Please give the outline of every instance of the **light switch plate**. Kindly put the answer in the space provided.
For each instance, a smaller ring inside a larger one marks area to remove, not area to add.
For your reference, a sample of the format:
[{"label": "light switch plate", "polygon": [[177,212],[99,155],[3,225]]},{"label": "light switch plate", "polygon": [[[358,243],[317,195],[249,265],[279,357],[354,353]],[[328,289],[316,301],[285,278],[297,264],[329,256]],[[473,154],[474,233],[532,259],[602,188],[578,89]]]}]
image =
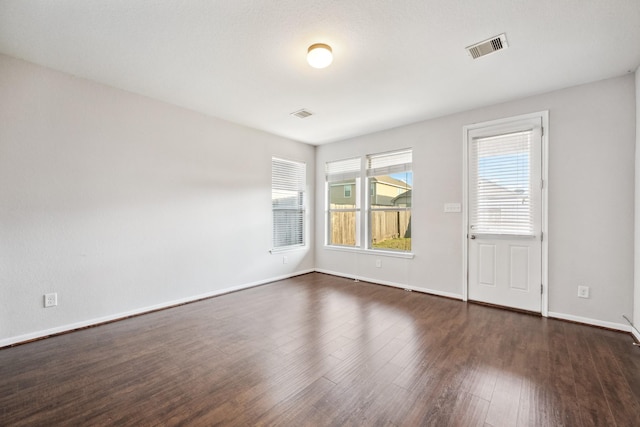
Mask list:
[{"label": "light switch plate", "polygon": [[444,212],[447,213],[460,213],[461,211],[461,204],[459,203],[445,203],[444,206]]}]

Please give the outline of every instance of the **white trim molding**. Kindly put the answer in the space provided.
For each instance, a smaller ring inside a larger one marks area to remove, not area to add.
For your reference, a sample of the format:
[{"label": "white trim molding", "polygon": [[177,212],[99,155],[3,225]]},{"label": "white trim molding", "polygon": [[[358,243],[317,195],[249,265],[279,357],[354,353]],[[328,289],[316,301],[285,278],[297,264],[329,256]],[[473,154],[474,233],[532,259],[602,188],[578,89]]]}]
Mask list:
[{"label": "white trim molding", "polygon": [[[445,297],[462,301],[464,301],[463,295],[430,289],[413,286],[403,285],[398,283],[345,273],[324,269],[315,269],[316,272],[356,280],[403,289],[406,289],[432,295]],[[618,331],[631,333],[640,343],[640,334],[636,333],[630,325],[605,321],[577,316],[562,313],[552,312],[548,312],[546,317],[569,321],[591,326],[596,326]]]},{"label": "white trim molding", "polygon": [[611,322],[577,316],[568,314],[553,312],[548,312],[548,317],[557,319],[570,321],[588,325],[601,327],[614,330],[633,333],[631,326],[626,324],[618,323]]},{"label": "white trim molding", "polygon": [[325,245],[324,249],[332,251],[340,251],[345,252],[356,253],[366,255],[372,255],[376,256],[389,257],[409,259],[413,259],[415,255],[411,252],[393,251],[388,251],[376,249],[367,249],[332,245]]},{"label": "white trim molding", "polygon": [[99,325],[163,309],[165,309],[237,291],[267,284],[275,281],[282,280],[301,275],[314,272],[314,269],[308,269],[289,274],[222,289],[202,294],[171,301],[115,314],[64,325],[53,328],[7,338],[0,340],[0,349],[4,347],[20,344],[35,340],[76,330]]},{"label": "white trim molding", "polygon": [[356,280],[382,285],[419,292],[432,295],[445,297],[462,301],[462,295],[448,292],[413,286],[405,285],[393,282],[356,275],[344,273],[323,269],[315,269],[316,272]]}]

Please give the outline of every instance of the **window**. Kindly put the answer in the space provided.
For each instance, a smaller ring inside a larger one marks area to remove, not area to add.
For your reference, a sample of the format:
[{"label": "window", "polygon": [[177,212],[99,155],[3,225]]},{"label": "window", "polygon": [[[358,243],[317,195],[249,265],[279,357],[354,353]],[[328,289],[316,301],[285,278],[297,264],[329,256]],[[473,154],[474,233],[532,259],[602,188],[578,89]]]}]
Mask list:
[{"label": "window", "polygon": [[394,152],[367,156],[367,168],[366,173],[371,191],[368,201],[368,248],[373,249],[404,251],[411,251],[411,215],[413,178],[412,171],[412,149]]},{"label": "window", "polygon": [[473,231],[479,233],[518,235],[534,235],[534,216],[535,206],[531,206],[532,183],[530,177],[533,130],[522,131],[473,139],[470,146],[470,177],[474,186],[470,188],[471,222]]},{"label": "window", "polygon": [[359,247],[360,243],[359,233],[360,225],[360,213],[359,188],[361,168],[361,158],[353,158],[339,161],[327,162],[325,166],[327,199],[327,244],[332,245]]},{"label": "window", "polygon": [[[412,171],[412,149],[407,149],[400,151],[366,156],[366,169],[362,170],[363,158],[356,158],[327,162],[325,166],[327,199],[327,231],[326,244],[332,246],[361,247],[365,250],[383,250],[405,252],[411,252],[411,220],[413,176]],[[360,213],[362,203],[366,205],[366,231]],[[361,245],[360,240],[364,240],[367,244]],[[359,182],[367,177],[361,186]]]},{"label": "window", "polygon": [[285,248],[304,244],[305,191],[306,183],[306,164],[298,162],[274,158],[272,160],[272,201],[273,223],[273,248]]}]

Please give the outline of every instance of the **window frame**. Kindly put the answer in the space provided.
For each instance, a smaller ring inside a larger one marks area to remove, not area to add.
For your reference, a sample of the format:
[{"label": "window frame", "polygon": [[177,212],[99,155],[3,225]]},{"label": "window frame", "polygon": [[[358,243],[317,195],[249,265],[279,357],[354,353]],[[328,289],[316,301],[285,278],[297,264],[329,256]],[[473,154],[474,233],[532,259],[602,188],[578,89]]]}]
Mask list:
[{"label": "window frame", "polygon": [[[529,180],[533,178],[527,173],[536,159],[532,154],[531,141],[534,137],[535,125],[524,120],[521,127],[509,131],[495,132],[486,135],[469,137],[468,153],[470,157],[468,164],[469,179],[477,181],[477,186],[469,188],[469,213],[470,229],[474,229],[474,234],[491,234],[509,236],[535,237],[536,231],[534,227],[538,205],[541,201],[531,197],[532,190],[537,183]],[[512,185],[520,187],[525,184],[526,188],[520,188],[521,194],[517,196],[515,191],[493,179],[484,178],[485,183],[481,183],[483,176],[481,162],[497,162],[490,171]],[[492,160],[491,156],[512,157],[502,161]],[[491,203],[491,199],[498,199],[499,202]],[[496,207],[496,212],[492,212],[492,205]],[[526,183],[522,181],[522,176],[527,178]]]},{"label": "window frame", "polygon": [[[330,247],[353,249],[359,249],[361,245],[360,231],[361,223],[360,184],[362,169],[361,160],[359,156],[358,158],[350,158],[325,162],[325,246]],[[332,243],[333,225],[332,217],[334,213],[354,213],[354,245]],[[347,185],[351,187],[351,195],[354,199],[354,207],[350,208],[340,208],[332,207],[331,200],[331,191],[333,186],[342,186],[343,190],[342,197],[347,198],[344,189]],[[346,185],[345,181],[350,181]]]},{"label": "window frame", "polygon": [[[374,248],[371,241],[372,212],[385,211],[393,211],[412,212],[412,206],[391,206],[387,208],[371,208],[372,191],[376,182],[371,180],[368,174],[368,162],[371,157],[390,155],[408,152],[411,157],[408,170],[405,163],[403,171],[411,173],[412,178],[409,187],[392,198],[395,198],[407,191],[413,191],[413,166],[412,159],[413,147],[386,152],[370,154],[348,159],[325,161],[325,249],[341,251],[358,252],[383,256],[402,258],[413,258],[413,245],[410,249]],[[356,241],[355,245],[342,245],[332,243],[332,216],[333,212],[355,212],[356,218],[356,227],[355,231]],[[338,185],[340,177],[344,181],[345,176],[352,176],[356,185],[352,184],[352,194],[355,198],[356,208],[331,208],[331,184]],[[360,165],[357,175],[344,175],[331,179],[328,172],[330,165],[349,160],[354,161],[357,159]]]},{"label": "window frame", "polygon": [[[392,200],[398,197],[403,193],[409,191],[413,191],[413,163],[412,159],[413,151],[412,147],[404,149],[387,152],[365,155],[366,163],[365,171],[367,186],[370,190],[366,198],[366,214],[367,218],[366,231],[367,250],[377,253],[384,252],[388,252],[404,254],[412,254],[412,246],[408,249],[378,248],[374,246],[373,238],[372,234],[373,230],[373,217],[375,212],[409,212],[408,227],[411,227],[412,210],[412,206],[404,206],[374,207],[372,198],[377,196],[373,190],[380,187],[381,182],[373,179],[380,176],[387,176],[398,173],[411,173],[411,184],[406,183],[405,192],[399,192]],[[394,163],[380,167],[374,167],[375,159],[391,159],[398,156],[403,163]],[[395,187],[395,185],[389,184],[390,186]]]},{"label": "window frame", "polygon": [[[306,163],[301,161],[286,159],[272,155],[272,180],[271,191],[272,217],[271,252],[280,252],[298,249],[306,246],[307,236],[306,228],[307,194],[307,172]],[[279,227],[280,223],[276,220],[277,212],[283,212],[296,213],[296,216],[286,224],[289,234],[293,235],[295,240],[300,240],[293,243],[283,244],[280,242],[283,231]],[[273,202],[279,198],[275,196],[279,193],[281,195],[285,193],[295,193],[295,202],[288,206],[286,204],[278,205]],[[283,173],[287,168],[291,168],[290,173]]]}]

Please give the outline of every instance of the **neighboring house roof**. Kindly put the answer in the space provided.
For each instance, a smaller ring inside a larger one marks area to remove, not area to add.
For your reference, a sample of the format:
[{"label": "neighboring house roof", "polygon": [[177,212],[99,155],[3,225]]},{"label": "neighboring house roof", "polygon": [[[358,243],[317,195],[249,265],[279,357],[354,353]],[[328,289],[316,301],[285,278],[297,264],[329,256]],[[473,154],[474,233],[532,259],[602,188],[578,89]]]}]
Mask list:
[{"label": "neighboring house roof", "polygon": [[407,188],[411,188],[411,186],[405,182],[391,177],[389,176],[379,176],[371,178],[371,181],[376,182],[378,182],[395,186]]},{"label": "neighboring house roof", "polygon": [[392,205],[396,205],[398,201],[398,200],[405,199],[410,199],[412,196],[412,190],[409,190],[402,193],[396,197],[391,200]]}]

